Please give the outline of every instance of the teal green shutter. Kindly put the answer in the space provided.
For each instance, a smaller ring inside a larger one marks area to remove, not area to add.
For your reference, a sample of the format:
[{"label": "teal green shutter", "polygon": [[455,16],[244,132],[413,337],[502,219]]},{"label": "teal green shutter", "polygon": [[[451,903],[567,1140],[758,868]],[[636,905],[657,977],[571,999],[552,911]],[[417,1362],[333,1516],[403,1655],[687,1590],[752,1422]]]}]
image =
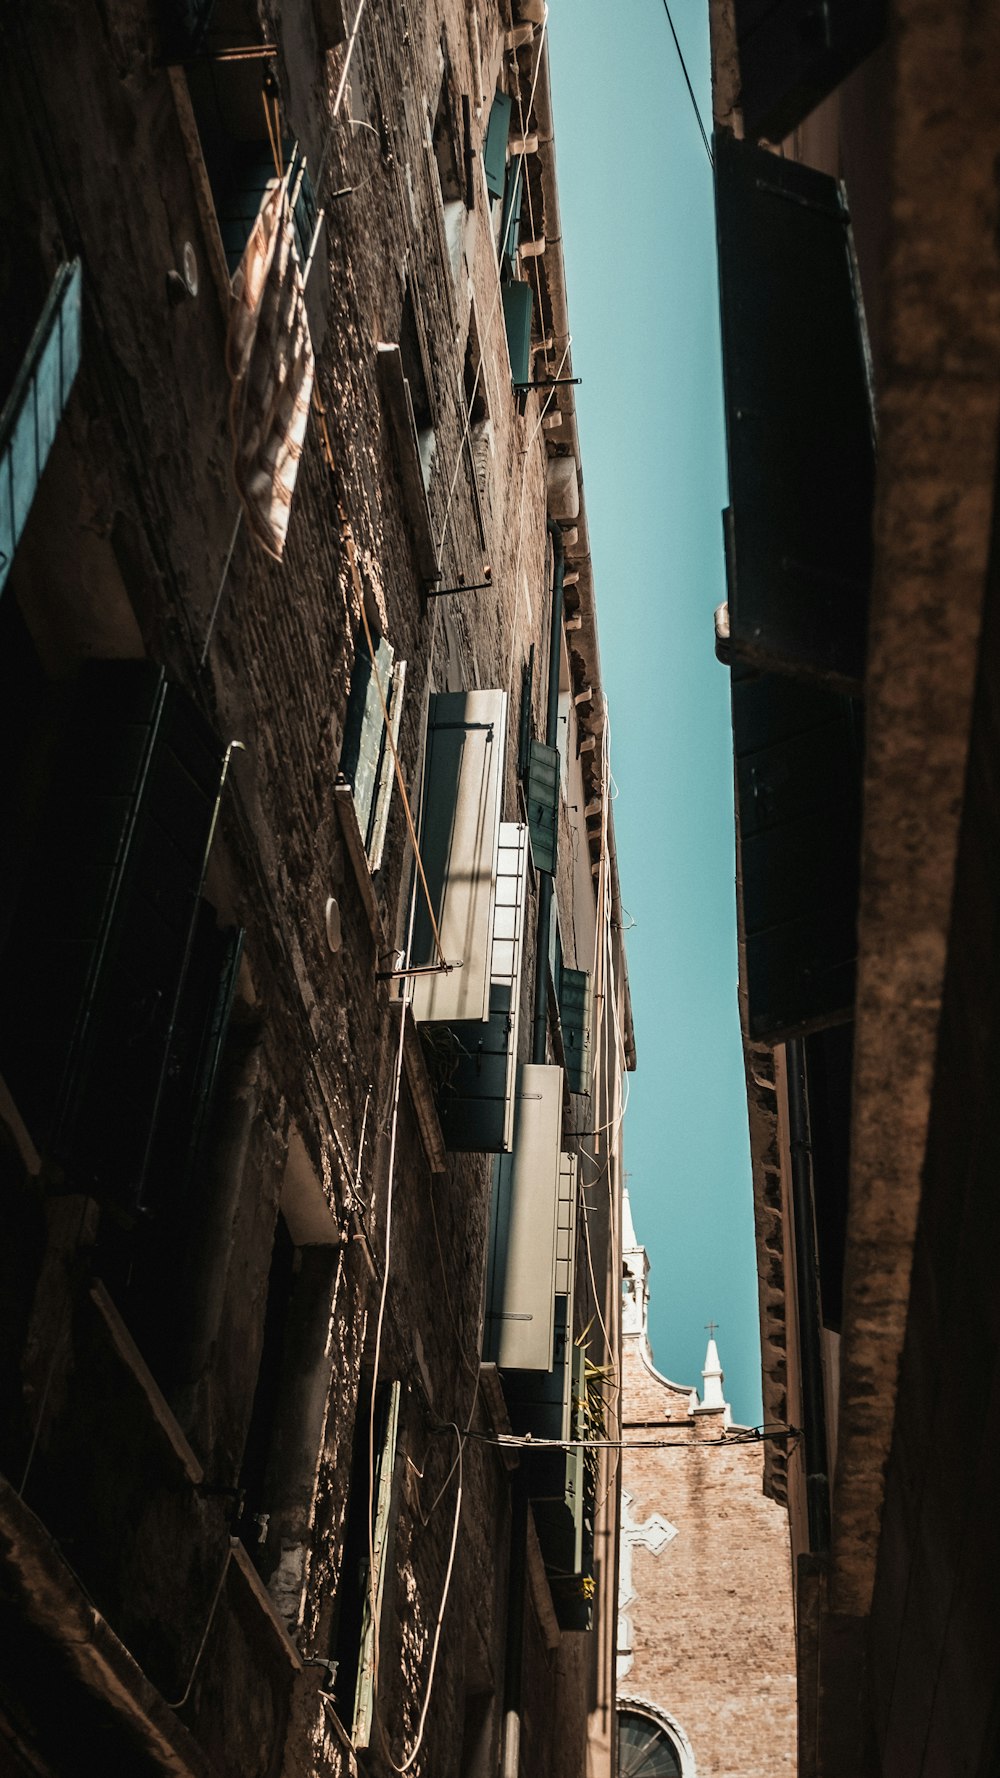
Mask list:
[{"label": "teal green shutter", "polygon": [[533,861],[536,869],[551,874],[555,872],[557,852],[560,790],[560,756],[558,750],[532,739],[529,747],[528,770],[524,788]]},{"label": "teal green shutter", "polygon": [[502,297],[513,384],[526,385],[530,378],[530,358],[532,303],[532,291],[528,282],[503,282]]},{"label": "teal green shutter", "polygon": [[497,91],[491,109],[483,151],[487,188],[491,198],[499,198],[503,195],[506,166],[507,146],[512,108],[512,101],[509,95]]},{"label": "teal green shutter", "polygon": [[356,1689],[352,1739],[356,1748],[369,1746],[373,1726],[375,1693],[374,1685],[375,1661],[388,1562],[392,1546],[396,1506],[394,1478],[401,1390],[401,1384],[396,1380],[389,1386],[383,1434],[376,1467],[372,1548],[374,1557],[374,1572],[366,1571],[363,1607],[362,1632]]},{"label": "teal green shutter", "polygon": [[592,1006],[590,973],[563,966],[558,994],[565,1067],[568,1086],[573,1093],[590,1092],[592,1081],[591,1048],[591,1026]]},{"label": "teal green shutter", "polygon": [[81,353],[82,284],[80,260],[75,260],[59,268],[9,398],[0,417],[0,588],[2,592],[79,366]]},{"label": "teal green shutter", "polygon": [[518,747],[518,776],[523,777],[527,771],[532,722],[532,695],[535,659],[535,644],[531,643],[529,654],[522,670],[522,676]]}]

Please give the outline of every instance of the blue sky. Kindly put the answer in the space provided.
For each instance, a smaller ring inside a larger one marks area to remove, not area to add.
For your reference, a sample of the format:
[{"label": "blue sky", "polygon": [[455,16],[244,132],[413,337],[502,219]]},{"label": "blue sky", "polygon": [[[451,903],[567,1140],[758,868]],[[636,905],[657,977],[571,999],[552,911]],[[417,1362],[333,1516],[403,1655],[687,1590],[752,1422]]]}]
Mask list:
[{"label": "blue sky", "polygon": [[[760,1418],[760,1368],[750,1172],[737,1008],[731,750],[727,674],[713,657],[713,609],[725,596],[721,522],[726,486],[717,321],[711,171],[660,0],[549,0],[549,35],[564,255],[567,270],[578,416],[618,798],[615,811],[623,900],[635,923],[628,944],[639,1066],[632,1079],[624,1146],[635,1222],[651,1261],[651,1334],[658,1368],[680,1383],[700,1382],[708,1320],[716,1320],[727,1396],[739,1421]],[[710,119],[707,0],[672,0],[672,15],[705,120]]]}]

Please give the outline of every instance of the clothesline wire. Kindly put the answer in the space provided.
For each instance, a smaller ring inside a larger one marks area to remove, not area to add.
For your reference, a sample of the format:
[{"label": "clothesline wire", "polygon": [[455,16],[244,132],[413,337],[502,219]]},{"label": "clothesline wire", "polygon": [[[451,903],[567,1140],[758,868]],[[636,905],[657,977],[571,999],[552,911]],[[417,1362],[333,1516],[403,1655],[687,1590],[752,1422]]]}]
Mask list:
[{"label": "clothesline wire", "polygon": [[691,80],[670,9],[669,0],[663,0],[663,5],[687,89],[701,136],[710,165],[714,168],[714,156]]}]

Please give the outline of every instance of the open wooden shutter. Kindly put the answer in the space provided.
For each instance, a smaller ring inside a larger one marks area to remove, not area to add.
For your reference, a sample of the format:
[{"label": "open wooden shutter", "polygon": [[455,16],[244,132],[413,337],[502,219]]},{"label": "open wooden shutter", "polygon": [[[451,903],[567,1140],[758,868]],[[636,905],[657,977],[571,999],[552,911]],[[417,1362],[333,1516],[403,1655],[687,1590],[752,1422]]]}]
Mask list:
[{"label": "open wooden shutter", "polygon": [[501,1156],[495,1172],[488,1271],[485,1342],[486,1354],[503,1369],[546,1371],[552,1367],[557,1243],[560,1188],[560,1143],[563,1079],[562,1068],[527,1063],[519,1067],[512,1154]]},{"label": "open wooden shutter", "polygon": [[840,185],[830,177],[722,133],[716,138],[716,187],[725,410],[730,494],[726,539],[731,654],[757,666],[817,676],[849,689],[859,688],[864,670],[872,557],[872,518],[875,468],[872,405],[865,331],[848,217]]},{"label": "open wooden shutter", "polygon": [[500,198],[503,194],[506,169],[507,146],[512,108],[512,101],[509,95],[497,91],[491,108],[483,150],[487,189],[491,198]]},{"label": "open wooden shutter", "polygon": [[394,1479],[401,1391],[401,1384],[395,1380],[385,1391],[381,1437],[376,1466],[372,1549],[374,1558],[374,1572],[367,1572],[363,1602],[362,1631],[355,1699],[352,1739],[356,1747],[363,1748],[370,1744],[375,1696],[374,1681],[376,1652],[386,1580],[386,1572],[393,1544],[396,1510]]},{"label": "open wooden shutter", "polygon": [[560,1155],[554,1284],[553,1348],[550,1369],[541,1371],[510,1371],[504,1379],[514,1431],[540,1438],[567,1440],[572,1436],[573,1344],[578,1158],[564,1152]]},{"label": "open wooden shutter", "polygon": [[523,184],[523,158],[519,154],[509,162],[506,177],[501,222],[499,259],[507,277],[514,278],[519,237]]},{"label": "open wooden shutter", "polygon": [[501,823],[493,915],[489,1017],[486,1021],[466,1021],[448,1026],[427,1027],[425,1045],[436,1086],[437,1107],[445,1144],[451,1151],[498,1152],[509,1150],[512,1144],[527,865],[527,828],[521,824]]},{"label": "open wooden shutter", "polygon": [[80,363],[82,315],[82,279],[79,259],[59,267],[15,383],[0,415],[0,588],[2,592]]},{"label": "open wooden shutter", "polygon": [[201,900],[166,1067],[162,1106],[143,1195],[143,1209],[152,1216],[182,1206],[195,1178],[198,1160],[210,1125],[217,1084],[243,950],[244,929],[219,925],[214,907]]},{"label": "open wooden shutter", "polygon": [[[576,1443],[570,1450],[539,1453],[529,1457],[529,1494],[558,1621],[564,1630],[587,1631],[592,1623],[593,1601],[595,1491],[594,1484],[595,1469],[583,1447]],[[572,1439],[577,1440],[587,1437],[586,1353],[581,1346],[571,1346]]]},{"label": "open wooden shutter", "polygon": [[850,700],[807,682],[735,667],[732,680],[740,891],[744,930],[749,1036],[774,1043],[796,1033],[836,1023],[850,1015],[854,999],[859,868],[861,741],[857,711]]},{"label": "open wooden shutter", "polygon": [[352,789],[360,833],[373,871],[380,868],[394,777],[394,764],[382,706],[389,712],[389,729],[394,743],[398,743],[406,662],[394,663],[394,649],[384,637],[377,640],[374,660],[363,631],[359,635],[346,719],[339,771]]},{"label": "open wooden shutter", "polygon": [[741,107],[746,135],[780,142],[884,39],[887,21],[887,0],[735,0],[735,20],[740,69]]},{"label": "open wooden shutter", "polygon": [[524,784],[525,799],[533,860],[536,870],[553,874],[556,867],[560,794],[560,756],[558,750],[532,738],[529,744],[527,771]]},{"label": "open wooden shutter", "polygon": [[572,1092],[588,1093],[592,1087],[591,1031],[592,1009],[591,980],[589,973],[563,966],[560,973],[560,984],[558,992],[560,1019],[567,1084]]},{"label": "open wooden shutter", "polygon": [[191,701],[150,662],[91,662],[83,671],[53,778],[50,796],[0,969],[0,1064],[38,1146],[54,1154],[75,1186],[133,1209],[140,1205],[163,1100],[184,981],[194,942],[200,893],[220,791],[225,751]]},{"label": "open wooden shutter", "polygon": [[[421,810],[421,857],[450,972],[432,973],[414,978],[412,1009],[417,1022],[452,1022],[489,1017],[493,915],[505,751],[507,696],[500,690],[435,694],[430,701]],[[422,886],[418,886],[411,957],[415,966],[431,966],[439,962]]]},{"label": "open wooden shutter", "polygon": [[531,353],[532,288],[528,282],[504,281],[502,288],[502,299],[513,385],[526,386],[530,379]]}]

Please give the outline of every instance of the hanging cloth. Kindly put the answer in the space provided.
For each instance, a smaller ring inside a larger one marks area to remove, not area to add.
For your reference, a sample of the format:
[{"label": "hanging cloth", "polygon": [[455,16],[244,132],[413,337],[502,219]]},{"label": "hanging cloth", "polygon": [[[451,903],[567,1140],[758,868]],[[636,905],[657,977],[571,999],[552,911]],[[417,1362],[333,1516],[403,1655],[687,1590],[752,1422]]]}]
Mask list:
[{"label": "hanging cloth", "polygon": [[295,240],[287,171],[265,198],[249,236],[235,276],[226,350],[227,366],[232,382],[230,408],[234,477],[248,527],[259,544],[278,561],[283,555],[293,493],[304,441],[314,378],[314,360]]}]

